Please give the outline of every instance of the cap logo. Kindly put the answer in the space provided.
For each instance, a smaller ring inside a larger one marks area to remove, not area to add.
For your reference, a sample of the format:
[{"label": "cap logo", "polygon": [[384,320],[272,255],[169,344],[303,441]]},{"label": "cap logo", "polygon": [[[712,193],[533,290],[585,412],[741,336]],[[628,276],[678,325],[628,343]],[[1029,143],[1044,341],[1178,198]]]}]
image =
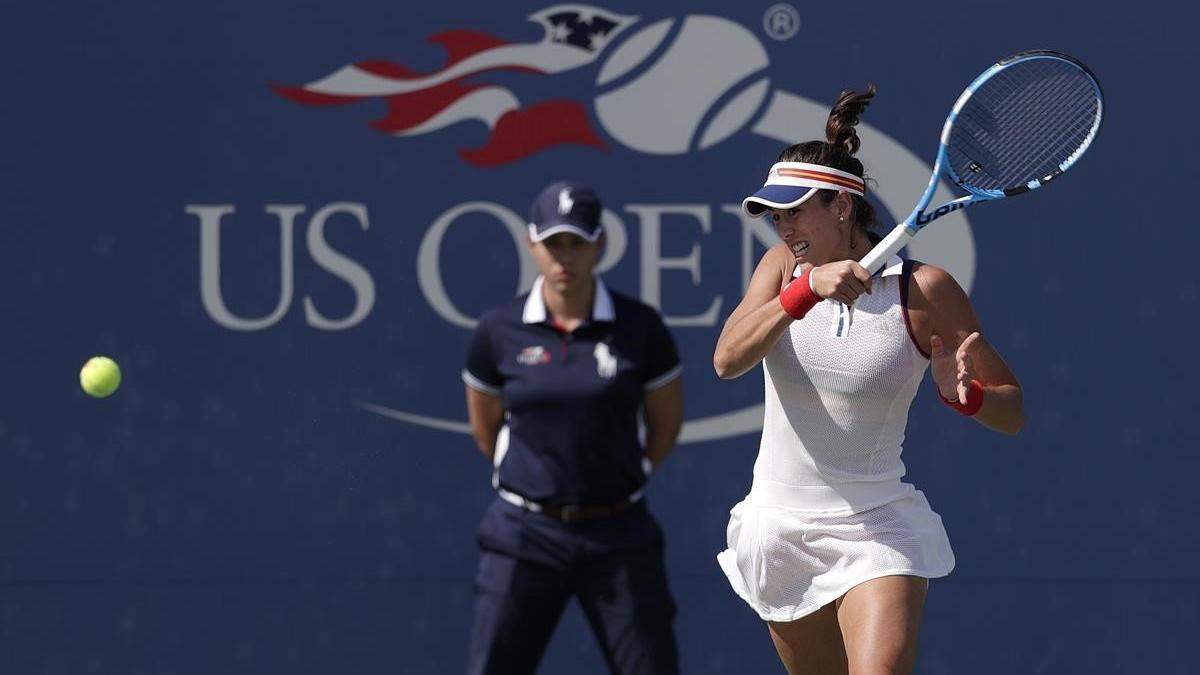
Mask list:
[{"label": "cap logo", "polygon": [[575,203],[570,194],[570,188],[563,188],[558,195],[558,211],[559,215],[567,215],[571,213]]}]

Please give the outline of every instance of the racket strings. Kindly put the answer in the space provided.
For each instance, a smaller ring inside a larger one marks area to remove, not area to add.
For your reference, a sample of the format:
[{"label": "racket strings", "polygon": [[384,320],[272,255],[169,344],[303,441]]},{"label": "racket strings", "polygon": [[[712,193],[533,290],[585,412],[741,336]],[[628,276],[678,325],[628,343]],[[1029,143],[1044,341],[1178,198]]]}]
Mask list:
[{"label": "racket strings", "polygon": [[[1094,99],[1089,84],[1077,77],[1063,77],[1064,73],[1034,73],[1032,68],[1012,68],[1007,77],[995,77],[977,92],[976,106],[970,106],[973,119],[979,122],[981,112],[988,117],[996,116],[1005,120],[994,137],[1008,142],[997,147],[1001,152],[997,153],[1006,167],[1031,167],[1031,162],[1058,155],[1051,147],[1057,142],[1058,147],[1076,146],[1083,141],[1083,136],[1073,138],[1069,128],[1064,128],[1064,123],[1077,127],[1081,116],[1077,114],[1080,105],[1087,105]],[[987,129],[986,117],[981,127]],[[1022,143],[1014,143],[1015,139],[1022,139]],[[1064,159],[1070,153],[1064,153],[1060,159]]]},{"label": "racket strings", "polygon": [[[1063,83],[1060,78],[1047,78],[1042,80],[1027,82],[1023,88],[1015,82],[1007,99],[1011,101],[1013,95],[1021,96],[1005,112],[1018,124],[1039,124],[1039,131],[1032,132],[1022,129],[1013,129],[1013,134],[1023,133],[1028,134],[1027,139],[1034,142],[1019,144],[1011,142],[1007,145],[1009,151],[1001,157],[1002,162],[1016,171],[1024,167],[1032,167],[1033,163],[1066,159],[1065,155],[1049,149],[1057,143],[1060,148],[1067,144],[1081,142],[1083,138],[1073,139],[1055,122],[1078,121],[1074,114],[1076,99],[1072,96],[1055,96],[1056,91],[1061,92]],[[1029,176],[1031,171],[1027,169],[1019,172]],[[996,103],[1003,104],[1004,98]]]},{"label": "racket strings", "polygon": [[1030,179],[1047,175],[1068,159],[1084,142],[1095,112],[1086,110],[1088,106],[1094,107],[1095,97],[1090,83],[1068,72],[1033,82],[1023,94],[1033,103],[1026,112],[1017,109],[1028,124],[1041,124],[1043,128],[1037,141],[1024,145],[1015,145],[1006,160],[1015,171],[1024,166],[1023,174]]},{"label": "racket strings", "polygon": [[1001,190],[1023,186],[1032,180],[1051,176],[1068,166],[1086,146],[1095,130],[1101,112],[1096,87],[1088,74],[1071,64],[1053,59],[1032,59],[1002,69],[979,86],[959,112],[948,143],[947,156],[957,179],[965,186],[986,190]]},{"label": "racket strings", "polygon": [[1079,115],[1080,102],[1091,104],[1091,92],[1083,92],[1087,99],[1082,99],[1056,78],[1029,83],[1016,83],[996,92],[993,100],[979,99],[967,115],[966,134],[959,134],[957,139],[963,150],[963,159],[974,156],[960,175],[967,182],[973,182],[981,173],[990,178],[989,184],[979,186],[993,189],[1015,187],[1035,178],[1051,175],[1080,148],[1090,127],[1087,115]]},{"label": "racket strings", "polygon": [[[1011,77],[1008,81],[989,82],[982,95],[963,111],[969,123],[964,127],[970,133],[958,135],[964,155],[975,155],[974,172],[961,174],[967,182],[972,182],[972,173],[985,173],[991,180],[990,188],[1013,187],[1034,178],[1050,174],[1080,146],[1086,137],[1087,118],[1078,114],[1081,102],[1087,104],[1094,98],[1089,90],[1072,91],[1071,81],[1060,77],[1035,79],[1026,75],[1023,82]],[[990,169],[981,172],[981,165]]]}]

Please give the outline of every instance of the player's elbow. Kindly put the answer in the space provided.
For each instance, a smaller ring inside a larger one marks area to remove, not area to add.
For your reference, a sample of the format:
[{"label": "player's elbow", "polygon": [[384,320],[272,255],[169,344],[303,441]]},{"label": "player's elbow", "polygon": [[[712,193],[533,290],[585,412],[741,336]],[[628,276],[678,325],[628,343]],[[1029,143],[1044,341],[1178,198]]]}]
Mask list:
[{"label": "player's elbow", "polygon": [[1009,435],[1014,436],[1024,427],[1026,421],[1022,408],[1019,407],[1011,423],[1008,433]]},{"label": "player's elbow", "polygon": [[1025,419],[1023,413],[1018,410],[1018,413],[1005,421],[1002,425],[997,425],[996,430],[1010,436],[1014,436],[1018,434],[1025,424]]},{"label": "player's elbow", "polygon": [[1025,420],[1022,391],[1019,386],[1013,386],[1008,394],[1010,408],[1007,412],[994,427],[998,431],[1010,436],[1016,436],[1024,426]]},{"label": "player's elbow", "polygon": [[739,368],[735,358],[728,351],[718,349],[714,354],[713,363],[714,369],[717,375],[720,379],[732,379],[737,377],[745,372],[745,368]]}]

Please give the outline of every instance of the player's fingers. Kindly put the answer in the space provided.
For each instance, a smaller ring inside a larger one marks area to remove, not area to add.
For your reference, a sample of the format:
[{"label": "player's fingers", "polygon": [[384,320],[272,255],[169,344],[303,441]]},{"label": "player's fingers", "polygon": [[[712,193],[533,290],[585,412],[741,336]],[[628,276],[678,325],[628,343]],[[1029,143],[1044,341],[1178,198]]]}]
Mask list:
[{"label": "player's fingers", "polygon": [[938,335],[932,334],[930,339],[931,355],[935,358],[944,358],[946,354],[944,343]]},{"label": "player's fingers", "polygon": [[959,353],[966,354],[974,347],[976,343],[981,337],[980,332],[976,331],[970,334],[960,345],[958,351]]},{"label": "player's fingers", "polygon": [[852,304],[855,300],[862,292],[862,286],[854,277],[848,274],[840,275],[834,286],[832,297],[846,304]]},{"label": "player's fingers", "polygon": [[968,353],[961,352],[958,352],[956,361],[958,369],[962,377],[968,382],[974,378],[975,371],[972,356]]},{"label": "player's fingers", "polygon": [[974,377],[973,372],[970,368],[966,368],[960,363],[957,374],[957,379],[960,384],[968,385],[973,378]]},{"label": "player's fingers", "polygon": [[872,275],[864,268],[856,262],[852,262],[850,269],[851,274],[861,287],[860,293],[870,293],[872,284]]}]

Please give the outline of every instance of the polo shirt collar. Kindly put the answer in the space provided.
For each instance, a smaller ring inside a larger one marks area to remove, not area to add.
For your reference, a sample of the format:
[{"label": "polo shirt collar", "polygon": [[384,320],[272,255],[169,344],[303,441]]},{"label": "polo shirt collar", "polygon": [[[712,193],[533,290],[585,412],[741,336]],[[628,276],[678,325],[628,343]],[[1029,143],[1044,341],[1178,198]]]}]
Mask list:
[{"label": "polo shirt collar", "polygon": [[884,268],[880,274],[881,277],[885,277],[902,274],[904,261],[899,255],[893,255],[888,260]]},{"label": "polo shirt collar", "polygon": [[[522,316],[522,322],[526,324],[535,324],[547,322],[547,313],[542,293],[544,277],[539,275],[533,285],[525,303]],[[612,298],[604,283],[599,277],[595,277],[596,284],[591,315],[591,321],[606,321],[610,322],[615,320],[615,310]]]}]

